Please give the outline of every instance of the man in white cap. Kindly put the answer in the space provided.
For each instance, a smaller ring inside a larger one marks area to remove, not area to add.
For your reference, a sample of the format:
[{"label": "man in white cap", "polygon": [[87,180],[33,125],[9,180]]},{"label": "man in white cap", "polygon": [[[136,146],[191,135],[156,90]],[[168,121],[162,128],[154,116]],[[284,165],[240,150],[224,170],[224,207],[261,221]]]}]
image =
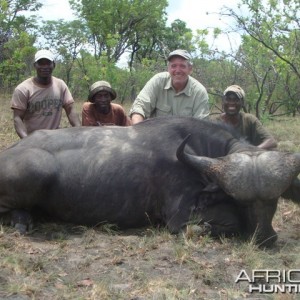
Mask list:
[{"label": "man in white cap", "polygon": [[155,75],[148,81],[135,100],[129,113],[133,124],[140,122],[147,118],[159,116],[173,115],[182,116],[190,116],[198,118],[206,118],[209,113],[208,95],[204,86],[194,78],[190,76],[192,72],[192,64],[190,55],[186,50],[178,49],[169,54],[168,59],[168,71],[159,73]]},{"label": "man in white cap", "polygon": [[13,112],[14,127],[19,137],[23,138],[34,131],[41,129],[55,129],[59,128],[62,115],[62,109],[64,109],[69,121],[72,126],[80,126],[80,120],[77,113],[75,111],[74,100],[67,86],[63,80],[62,80],[51,75],[55,67],[54,55],[51,51],[43,49],[36,52],[35,56],[34,65],[36,72],[36,76],[27,79],[18,85],[15,89],[12,96],[11,105]]},{"label": "man in white cap", "polygon": [[249,143],[259,147],[260,148],[269,150],[277,147],[277,143],[273,136],[264,128],[261,122],[252,114],[246,113],[240,111],[243,106],[244,106],[245,94],[244,90],[238,85],[231,85],[225,89],[222,100],[222,104],[224,113],[220,114],[216,119],[224,122],[234,127],[242,137],[244,137]]},{"label": "man in white cap", "polygon": [[115,103],[111,103],[117,96],[116,91],[112,89],[110,83],[106,81],[98,81],[91,85],[89,92],[88,98],[89,102],[84,102],[82,110],[82,126],[105,126],[112,125],[123,126],[127,126],[131,125],[131,122],[122,106]]}]

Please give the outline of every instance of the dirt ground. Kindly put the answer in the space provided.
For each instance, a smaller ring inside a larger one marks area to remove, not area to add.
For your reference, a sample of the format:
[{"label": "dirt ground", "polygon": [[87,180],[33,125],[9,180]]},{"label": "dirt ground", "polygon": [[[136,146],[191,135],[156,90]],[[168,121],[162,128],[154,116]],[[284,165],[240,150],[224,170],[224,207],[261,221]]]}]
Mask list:
[{"label": "dirt ground", "polygon": [[16,300],[39,299],[127,299],[137,300],[152,299],[158,300],[163,299],[300,299],[300,294],[294,293],[269,294],[249,293],[249,285],[244,283],[235,283],[237,276],[243,268],[249,272],[253,269],[299,269],[300,236],[299,207],[286,201],[281,201],[273,225],[280,237],[271,249],[259,249],[250,242],[243,242],[237,238],[215,240],[206,235],[198,235],[191,226],[184,234],[170,235],[165,229],[145,228],[137,230],[117,231],[113,226],[105,225],[95,228],[80,227],[69,224],[45,223],[36,224],[35,229],[25,236],[21,236],[10,227],[2,226],[0,233],[0,299],[12,299]]}]

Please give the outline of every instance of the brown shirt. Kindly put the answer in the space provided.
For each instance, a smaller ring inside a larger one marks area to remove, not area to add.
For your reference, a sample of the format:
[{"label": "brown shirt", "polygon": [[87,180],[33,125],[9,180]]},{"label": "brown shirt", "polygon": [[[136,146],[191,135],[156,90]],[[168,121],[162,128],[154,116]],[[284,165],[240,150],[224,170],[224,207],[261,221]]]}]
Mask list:
[{"label": "brown shirt", "polygon": [[[269,138],[272,138],[272,136],[257,118],[253,115],[248,113],[240,112],[239,115],[239,120],[238,124],[234,127],[249,143],[256,146],[259,145],[264,141]],[[215,119],[219,121],[223,121],[221,117],[221,115],[220,115],[215,118]]]},{"label": "brown shirt", "polygon": [[108,125],[127,126],[131,125],[131,122],[122,106],[118,104],[112,103],[111,104],[111,111],[107,114],[99,113],[96,109],[94,104],[89,102],[85,102],[83,105],[82,114],[82,125],[85,126],[97,126]]}]

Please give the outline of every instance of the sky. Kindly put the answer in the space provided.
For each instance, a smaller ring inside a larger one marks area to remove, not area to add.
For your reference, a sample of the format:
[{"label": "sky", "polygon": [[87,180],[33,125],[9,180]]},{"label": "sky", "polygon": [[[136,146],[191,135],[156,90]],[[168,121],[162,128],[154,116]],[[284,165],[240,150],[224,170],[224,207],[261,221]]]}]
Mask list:
[{"label": "sky", "polygon": [[188,27],[194,30],[199,28],[202,29],[206,27],[224,27],[225,23],[224,21],[220,20],[217,14],[223,6],[234,8],[237,6],[238,0],[180,0],[169,0],[169,5],[167,10],[168,14],[168,20],[171,22],[176,19],[180,19],[186,22]]},{"label": "sky", "polygon": [[[226,25],[226,20],[219,19],[218,13],[223,6],[235,8],[240,0],[174,0],[169,0],[169,5],[167,9],[168,19],[168,25],[177,18],[185,22],[186,22],[188,28],[193,30],[202,29],[209,27],[219,27],[224,28]],[[72,19],[72,12],[68,0],[43,0],[43,7],[39,13],[44,19],[51,20],[62,18],[67,20]]]},{"label": "sky", "polygon": [[[224,26],[224,22],[218,18],[218,16],[211,13],[218,13],[222,6],[235,8],[239,0],[169,0],[169,5],[167,9],[168,16],[168,20],[170,23],[176,19],[181,19],[187,23],[187,27],[194,29],[201,28],[207,26]],[[45,19],[50,20],[62,18],[63,19],[72,19],[72,12],[68,0],[43,0],[43,7],[40,11],[40,15]],[[206,14],[208,11],[209,15]]]},{"label": "sky", "polygon": [[[187,23],[187,28],[193,29],[191,30],[195,31],[198,29],[212,29],[216,27],[223,29],[228,29],[230,26],[230,19],[220,18],[220,14],[218,14],[223,7],[231,8],[237,10],[237,4],[241,1],[237,0],[169,0],[169,5],[167,9],[169,25],[173,20],[179,19]],[[222,35],[214,45],[222,50],[229,49],[230,47],[237,48],[240,42],[239,35],[235,34],[230,34],[230,38],[231,44],[229,44],[228,37],[227,35]]]},{"label": "sky", "polygon": [[[169,26],[174,20],[179,19],[186,22],[186,26],[194,31],[197,29],[202,29],[218,27],[222,29],[228,28],[228,22],[231,20],[220,19],[219,13],[222,7],[236,8],[239,0],[169,0],[169,5],[167,9],[168,21]],[[70,8],[68,0],[43,0],[43,9],[40,9],[39,14],[44,20],[53,20],[60,19],[71,20],[73,17],[71,8]],[[238,36],[230,35],[230,44],[227,35],[222,35],[213,45],[222,50],[229,49],[231,46],[235,48],[238,46],[239,42]],[[211,37],[211,44],[213,40]]]}]

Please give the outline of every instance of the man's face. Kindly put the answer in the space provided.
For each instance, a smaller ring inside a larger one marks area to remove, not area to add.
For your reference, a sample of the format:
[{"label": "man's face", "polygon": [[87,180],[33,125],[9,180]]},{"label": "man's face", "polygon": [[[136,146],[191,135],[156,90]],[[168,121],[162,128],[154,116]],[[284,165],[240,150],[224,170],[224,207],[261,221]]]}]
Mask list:
[{"label": "man's face", "polygon": [[225,113],[229,115],[237,115],[242,107],[243,103],[241,99],[233,92],[228,92],[223,98],[223,108]]},{"label": "man's face", "polygon": [[99,91],[93,96],[93,100],[97,110],[101,113],[106,114],[110,112],[110,104],[112,100],[112,97],[110,93],[106,91]]},{"label": "man's face", "polygon": [[179,85],[185,85],[188,79],[188,77],[191,73],[192,71],[192,67],[188,62],[187,60],[179,56],[175,56],[170,59],[170,60],[168,64],[168,71],[170,74],[172,79],[172,83],[174,86]]},{"label": "man's face", "polygon": [[55,67],[55,63],[47,59],[43,59],[45,58],[39,60],[34,64],[37,74],[37,76],[41,78],[46,78],[51,77],[53,71]]}]

